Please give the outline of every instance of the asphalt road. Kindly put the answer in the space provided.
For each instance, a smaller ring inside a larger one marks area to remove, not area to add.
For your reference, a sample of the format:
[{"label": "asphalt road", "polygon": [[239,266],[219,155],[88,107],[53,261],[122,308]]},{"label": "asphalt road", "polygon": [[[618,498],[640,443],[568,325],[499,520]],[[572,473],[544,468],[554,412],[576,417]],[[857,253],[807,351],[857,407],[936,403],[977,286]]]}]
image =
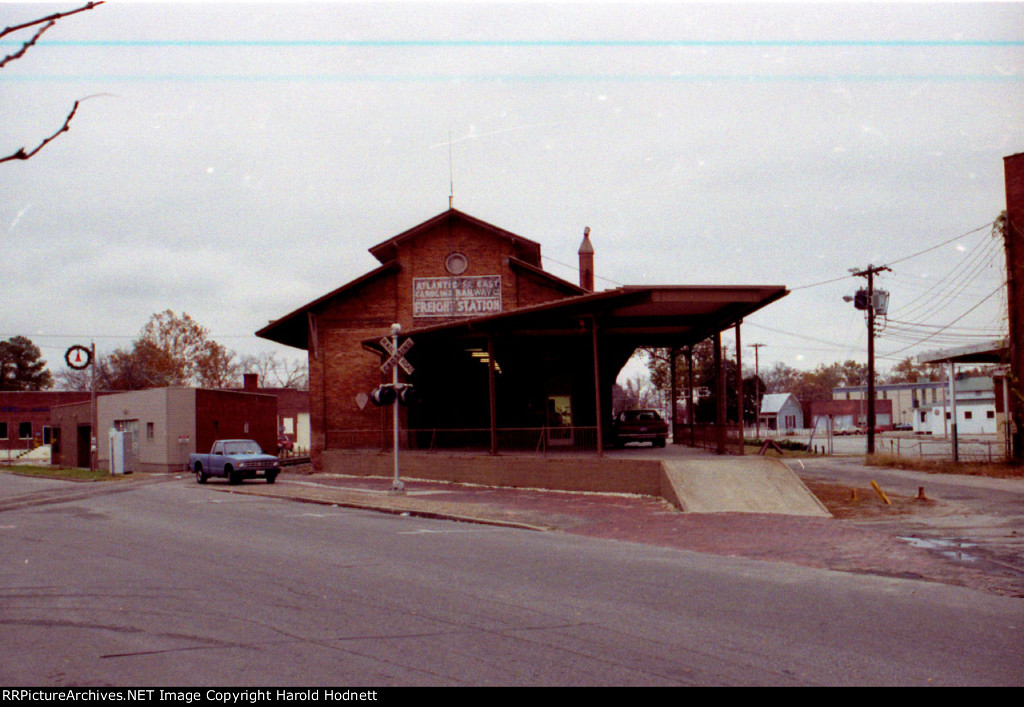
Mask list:
[{"label": "asphalt road", "polygon": [[396,516],[212,491],[187,479],[126,485],[92,484],[87,492],[67,490],[72,485],[0,475],[0,562],[0,685],[25,685],[314,685],[383,687],[402,685],[1024,685],[1024,601],[947,585],[827,571],[583,537]]}]

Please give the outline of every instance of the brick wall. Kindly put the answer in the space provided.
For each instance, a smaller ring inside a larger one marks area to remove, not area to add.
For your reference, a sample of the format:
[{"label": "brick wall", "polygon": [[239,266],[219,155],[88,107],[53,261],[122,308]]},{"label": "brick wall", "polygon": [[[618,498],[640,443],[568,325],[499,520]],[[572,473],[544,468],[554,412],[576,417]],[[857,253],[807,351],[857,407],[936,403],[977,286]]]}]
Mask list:
[{"label": "brick wall", "polygon": [[397,321],[406,332],[414,327],[440,324],[465,317],[431,318],[413,317],[413,281],[417,278],[449,277],[444,261],[451,252],[459,252],[469,260],[464,276],[501,276],[502,311],[563,298],[573,293],[572,286],[546,280],[542,275],[509,266],[509,261],[516,253],[514,240],[454,216],[441,221],[434,227],[399,243],[396,257],[398,266],[345,291],[332,301],[321,303],[315,313],[319,350],[316,356],[310,340],[310,402],[313,466],[318,470],[323,468],[322,451],[326,448],[366,445],[367,435],[356,441],[349,432],[355,430],[380,431],[382,426],[382,410],[370,404],[361,410],[355,400],[359,392],[369,394],[378,384],[391,380],[380,371],[380,358],[363,347],[362,341],[390,335],[390,325]]},{"label": "brick wall", "polygon": [[91,400],[83,402],[54,406],[51,411],[50,424],[56,431],[54,443],[52,447],[51,464],[62,466],[88,468],[90,464],[90,445],[92,421],[92,409]]},{"label": "brick wall", "polygon": [[[44,428],[51,428],[51,409],[56,406],[88,401],[92,398],[90,392],[60,391],[0,391],[0,450],[23,450],[33,442],[44,443]],[[23,428],[29,433],[28,438],[23,439],[21,433]]]},{"label": "brick wall", "polygon": [[195,393],[195,417],[196,421],[195,450],[201,453],[207,453],[217,439],[251,439],[257,441],[263,450],[271,454],[276,453],[277,428],[277,401],[274,396],[268,395],[219,390],[197,389]]},{"label": "brick wall", "polygon": [[[409,452],[404,450],[400,459],[401,478],[468,483],[516,488],[544,488],[561,490],[615,493],[632,493],[658,497],[667,496],[661,461],[656,459],[614,459],[578,456],[556,457],[526,456],[502,456]],[[350,475],[389,478],[393,476],[393,456],[387,454],[331,449],[324,453],[325,471]]]}]

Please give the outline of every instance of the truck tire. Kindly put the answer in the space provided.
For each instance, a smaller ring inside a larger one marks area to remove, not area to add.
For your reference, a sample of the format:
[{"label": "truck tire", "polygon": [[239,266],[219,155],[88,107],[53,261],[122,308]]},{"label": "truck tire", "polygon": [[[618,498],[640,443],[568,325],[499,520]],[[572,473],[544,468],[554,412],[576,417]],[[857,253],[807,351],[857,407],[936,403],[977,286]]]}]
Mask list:
[{"label": "truck tire", "polygon": [[242,483],[242,475],[231,467],[225,467],[225,473],[227,476],[230,484],[235,485]]},{"label": "truck tire", "polygon": [[209,478],[207,474],[203,471],[203,467],[200,463],[196,463],[195,472],[197,483],[201,484],[205,484]]},{"label": "truck tire", "polygon": [[266,474],[266,484],[274,484],[276,480],[277,474],[276,472],[271,472]]}]

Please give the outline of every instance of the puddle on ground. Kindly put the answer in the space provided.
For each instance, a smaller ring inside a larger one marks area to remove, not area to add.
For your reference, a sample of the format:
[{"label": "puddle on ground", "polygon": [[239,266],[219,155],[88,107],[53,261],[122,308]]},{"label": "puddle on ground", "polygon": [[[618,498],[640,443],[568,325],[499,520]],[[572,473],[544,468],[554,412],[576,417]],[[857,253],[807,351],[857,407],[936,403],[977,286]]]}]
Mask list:
[{"label": "puddle on ground", "polygon": [[933,551],[943,556],[953,560],[965,562],[979,562],[981,558],[963,550],[976,547],[976,544],[952,539],[926,539],[914,537],[897,537],[897,539],[906,542],[912,546]]}]

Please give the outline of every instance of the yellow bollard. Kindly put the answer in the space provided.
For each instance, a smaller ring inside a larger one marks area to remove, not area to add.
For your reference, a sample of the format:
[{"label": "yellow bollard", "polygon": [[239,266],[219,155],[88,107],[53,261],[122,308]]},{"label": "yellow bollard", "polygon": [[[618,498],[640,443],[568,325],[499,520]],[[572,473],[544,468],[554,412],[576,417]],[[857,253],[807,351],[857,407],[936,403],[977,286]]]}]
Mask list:
[{"label": "yellow bollard", "polygon": [[891,502],[886,495],[875,481],[871,480],[871,484],[873,488],[876,492],[882,499],[887,505],[891,505]]}]

